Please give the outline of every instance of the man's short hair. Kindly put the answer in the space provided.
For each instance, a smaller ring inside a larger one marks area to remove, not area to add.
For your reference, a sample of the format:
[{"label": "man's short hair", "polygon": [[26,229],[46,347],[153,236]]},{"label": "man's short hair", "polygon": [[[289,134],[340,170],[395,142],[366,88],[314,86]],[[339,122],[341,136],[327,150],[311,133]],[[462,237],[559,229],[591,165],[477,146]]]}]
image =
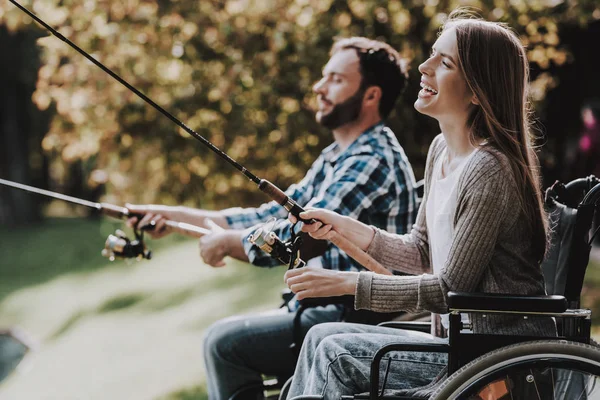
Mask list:
[{"label": "man's short hair", "polygon": [[381,89],[382,94],[379,106],[379,113],[382,118],[386,118],[391,112],[398,97],[405,87],[408,78],[407,69],[408,63],[400,56],[398,52],[389,45],[383,42],[362,37],[353,37],[337,39],[330,50],[330,56],[342,50],[351,49],[355,50],[360,61],[360,70],[362,78],[361,84],[361,88],[365,89],[370,86],[377,86]]}]

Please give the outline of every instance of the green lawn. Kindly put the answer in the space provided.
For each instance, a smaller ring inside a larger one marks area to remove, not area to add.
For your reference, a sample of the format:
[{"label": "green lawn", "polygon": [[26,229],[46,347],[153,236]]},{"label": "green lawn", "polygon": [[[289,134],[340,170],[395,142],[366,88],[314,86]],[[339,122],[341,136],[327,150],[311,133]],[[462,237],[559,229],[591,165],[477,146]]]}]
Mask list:
[{"label": "green lawn", "polygon": [[172,237],[151,243],[154,253],[153,260],[128,263],[123,261],[110,262],[99,255],[106,238],[120,223],[106,220],[53,219],[40,226],[15,229],[0,228],[0,322],[0,328],[19,325],[39,342],[39,346],[19,371],[0,385],[0,399],[146,399],[181,400],[206,398],[202,360],[202,332],[214,321],[233,314],[274,309],[278,306],[284,268],[263,269],[232,261],[224,268],[214,269],[202,264],[198,256],[196,241]]},{"label": "green lawn", "polygon": [[[152,243],[154,258],[150,261],[111,263],[99,255],[106,238],[120,223],[107,220],[52,219],[40,226],[15,229],[0,228],[0,328],[19,325],[38,341],[39,345],[19,370],[0,385],[0,399],[38,400],[53,399],[61,400],[74,399],[180,400],[205,399],[205,382],[202,360],[202,338],[204,330],[213,322],[221,318],[239,313],[274,309],[279,302],[279,294],[283,286],[283,268],[263,269],[231,261],[225,268],[212,269],[199,261],[196,241],[174,236]],[[585,305],[594,309],[596,321],[600,316],[600,264],[595,260],[589,268],[583,295]]]}]

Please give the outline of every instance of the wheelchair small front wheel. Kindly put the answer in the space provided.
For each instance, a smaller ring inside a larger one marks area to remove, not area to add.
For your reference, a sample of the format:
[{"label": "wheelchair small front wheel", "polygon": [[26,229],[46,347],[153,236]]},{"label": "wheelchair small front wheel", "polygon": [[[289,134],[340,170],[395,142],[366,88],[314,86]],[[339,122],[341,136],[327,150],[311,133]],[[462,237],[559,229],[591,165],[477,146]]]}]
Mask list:
[{"label": "wheelchair small front wheel", "polygon": [[526,342],[504,347],[483,355],[463,367],[447,378],[432,395],[431,400],[499,400],[509,399],[518,400],[573,399],[589,400],[600,398],[600,348],[591,345],[561,340],[544,340],[540,341]]}]

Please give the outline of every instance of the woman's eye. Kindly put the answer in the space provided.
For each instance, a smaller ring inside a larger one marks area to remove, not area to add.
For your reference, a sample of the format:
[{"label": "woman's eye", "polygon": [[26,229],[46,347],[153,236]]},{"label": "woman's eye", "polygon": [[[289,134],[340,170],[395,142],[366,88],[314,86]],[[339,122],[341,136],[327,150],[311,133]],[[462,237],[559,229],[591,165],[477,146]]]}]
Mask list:
[{"label": "woman's eye", "polygon": [[443,61],[442,63],[445,67],[450,68],[450,66],[447,62]]}]

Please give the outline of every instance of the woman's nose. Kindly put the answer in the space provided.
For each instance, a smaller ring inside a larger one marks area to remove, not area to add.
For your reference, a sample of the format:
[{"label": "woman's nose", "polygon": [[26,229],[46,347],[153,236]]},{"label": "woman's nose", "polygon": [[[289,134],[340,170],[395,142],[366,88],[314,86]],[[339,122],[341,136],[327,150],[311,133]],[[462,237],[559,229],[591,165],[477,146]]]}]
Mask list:
[{"label": "woman's nose", "polygon": [[429,59],[425,61],[418,66],[418,70],[421,74],[428,75],[430,74],[430,69],[431,71],[430,64],[430,59]]}]

